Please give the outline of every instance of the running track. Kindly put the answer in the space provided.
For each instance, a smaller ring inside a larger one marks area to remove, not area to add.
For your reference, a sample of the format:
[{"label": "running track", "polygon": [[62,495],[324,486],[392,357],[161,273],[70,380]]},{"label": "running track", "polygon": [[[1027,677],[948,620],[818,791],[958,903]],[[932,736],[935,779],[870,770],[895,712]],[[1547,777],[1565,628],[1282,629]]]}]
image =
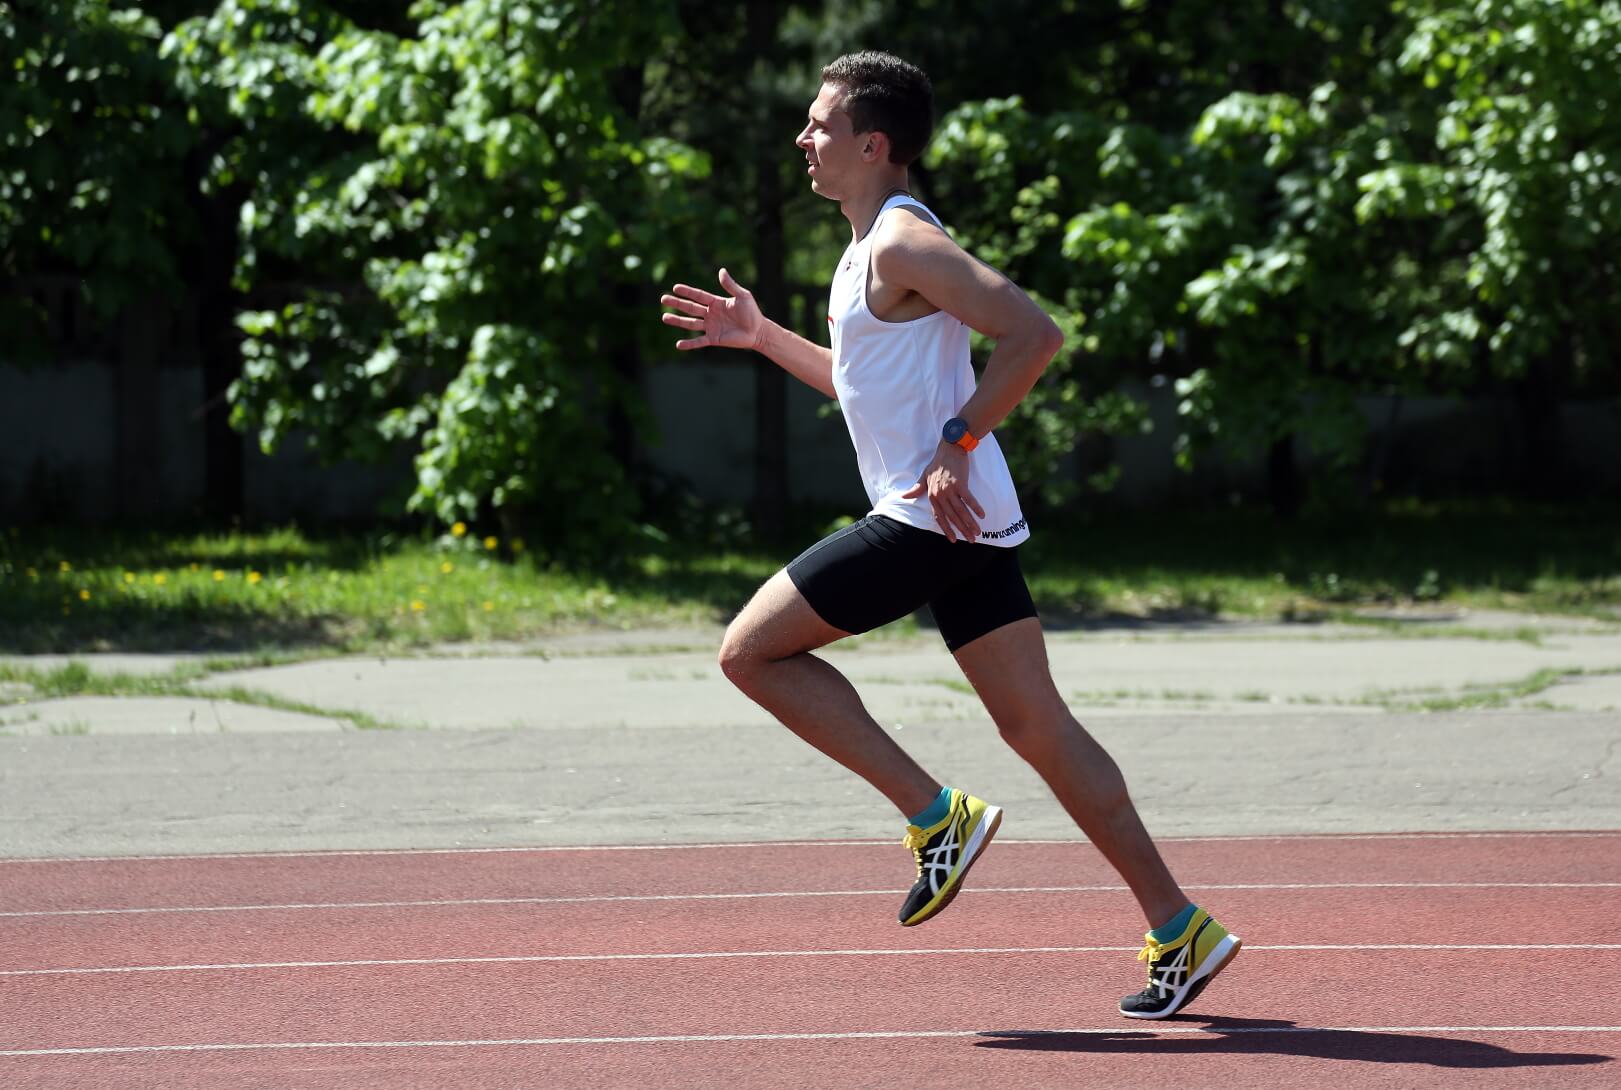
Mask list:
[{"label": "running track", "polygon": [[1621,936],[1614,907],[1621,892],[1621,832],[1205,839],[1163,843],[1183,884],[1246,940],[1244,951],[1186,1014],[1164,1023],[1129,1022],[1112,1011],[1116,996],[1141,986],[1134,905],[1096,853],[1084,845],[999,840],[975,870],[967,893],[929,925],[902,930],[893,919],[911,864],[900,844],[863,842],[0,861],[0,1086],[22,1090],[143,1087],[287,1090],[596,1088],[1099,1087],[1613,1087],[1621,1084]]}]

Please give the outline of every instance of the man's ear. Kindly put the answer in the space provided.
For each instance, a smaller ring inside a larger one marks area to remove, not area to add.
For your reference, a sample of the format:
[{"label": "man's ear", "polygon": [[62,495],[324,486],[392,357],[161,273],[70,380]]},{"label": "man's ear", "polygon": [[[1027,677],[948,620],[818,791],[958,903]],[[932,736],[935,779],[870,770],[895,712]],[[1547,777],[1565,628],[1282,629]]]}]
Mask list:
[{"label": "man's ear", "polygon": [[888,135],[880,131],[874,131],[866,134],[863,149],[863,158],[867,161],[887,160],[889,149],[889,140]]}]

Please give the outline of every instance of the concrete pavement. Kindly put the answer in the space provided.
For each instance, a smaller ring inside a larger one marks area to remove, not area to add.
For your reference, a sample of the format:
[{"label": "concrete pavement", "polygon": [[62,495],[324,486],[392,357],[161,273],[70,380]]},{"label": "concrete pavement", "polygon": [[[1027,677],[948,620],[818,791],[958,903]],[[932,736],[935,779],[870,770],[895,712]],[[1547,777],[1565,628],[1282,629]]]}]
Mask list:
[{"label": "concrete pavement", "polygon": [[[566,636],[525,646],[448,648],[418,657],[360,656],[212,673],[164,695],[40,698],[24,683],[10,683],[0,715],[0,855],[29,856],[772,839],[898,835],[895,817],[875,793],[787,733],[723,681],[712,659],[718,631]],[[1151,829],[1162,835],[1621,827],[1621,631],[1611,627],[1510,617],[1464,620],[1413,639],[1361,627],[1202,624],[1058,632],[1048,642],[1055,676],[1078,714],[1119,759]],[[1006,836],[1073,837],[1073,827],[1034,774],[1005,748],[933,633],[914,638],[872,637],[826,654],[855,681],[875,716],[940,777],[994,797],[1009,809]],[[157,676],[195,659],[122,656],[112,661],[83,658],[93,670]],[[817,802],[815,827],[804,826],[805,799]],[[5,659],[43,670],[60,661]],[[359,730],[357,721],[402,729]],[[1503,638],[1530,627],[1535,639]]]}]

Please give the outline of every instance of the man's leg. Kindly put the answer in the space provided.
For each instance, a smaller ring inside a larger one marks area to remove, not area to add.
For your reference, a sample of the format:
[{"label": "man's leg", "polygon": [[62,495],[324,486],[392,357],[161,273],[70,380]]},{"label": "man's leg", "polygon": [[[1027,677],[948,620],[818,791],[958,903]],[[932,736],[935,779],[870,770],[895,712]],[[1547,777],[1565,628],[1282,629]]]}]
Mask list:
[{"label": "man's leg", "polygon": [[1029,617],[1003,626],[959,648],[954,655],[1008,744],[1041,775],[1069,814],[1125,880],[1141,906],[1150,928],[1159,927],[1178,915],[1190,903],[1163,862],[1136,811],[1116,763],[1073,717],[1053,684],[1039,620]]},{"label": "man's leg", "polygon": [[720,667],[731,682],[805,741],[870,783],[907,816],[929,808],[942,786],[915,763],[867,712],[853,686],[840,672],[808,652],[850,635],[823,622],[783,570],[766,582],[728,628],[719,655]]}]

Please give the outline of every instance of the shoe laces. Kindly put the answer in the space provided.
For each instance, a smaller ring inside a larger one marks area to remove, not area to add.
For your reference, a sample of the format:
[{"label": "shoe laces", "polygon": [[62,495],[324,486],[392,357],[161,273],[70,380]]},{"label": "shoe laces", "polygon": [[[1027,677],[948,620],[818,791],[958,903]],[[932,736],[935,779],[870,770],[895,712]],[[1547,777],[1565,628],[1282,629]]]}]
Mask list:
[{"label": "shoe laces", "polygon": [[913,826],[908,826],[908,831],[902,842],[905,847],[912,851],[916,862],[918,876],[923,872],[922,851],[928,842],[927,834],[920,828]]},{"label": "shoe laces", "polygon": [[1147,962],[1149,971],[1151,976],[1154,967],[1161,957],[1163,945],[1148,936],[1146,944],[1137,956],[1137,960]]}]

